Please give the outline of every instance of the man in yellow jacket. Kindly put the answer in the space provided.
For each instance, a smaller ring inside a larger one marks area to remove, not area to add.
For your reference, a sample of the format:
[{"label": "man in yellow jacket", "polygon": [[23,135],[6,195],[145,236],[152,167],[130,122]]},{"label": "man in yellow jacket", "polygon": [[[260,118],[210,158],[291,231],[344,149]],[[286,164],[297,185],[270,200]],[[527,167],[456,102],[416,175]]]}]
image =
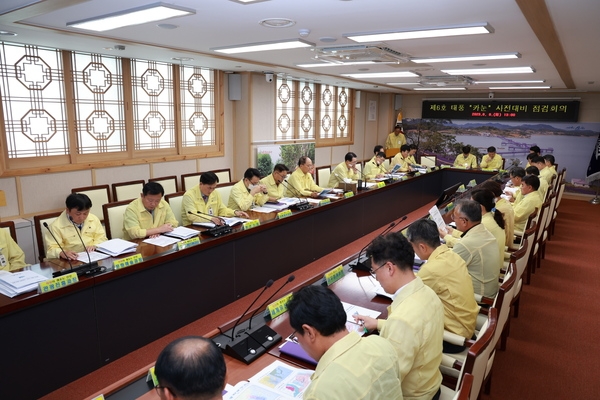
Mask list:
[{"label": "man in yellow jacket", "polygon": [[164,191],[163,186],[156,182],[149,182],[144,185],[140,198],[133,200],[126,209],[123,222],[124,240],[139,239],[147,237],[156,237],[163,233],[170,232],[179,224],[168,203],[163,199]]},{"label": "man in yellow jacket", "polygon": [[9,232],[5,229],[0,229],[0,270],[9,271],[20,269],[26,266],[24,254],[22,250],[13,239]]},{"label": "man in yellow jacket", "polygon": [[394,131],[389,134],[386,140],[385,145],[385,149],[400,148],[401,146],[406,144],[406,138],[402,130],[401,126],[397,125],[394,129]]}]

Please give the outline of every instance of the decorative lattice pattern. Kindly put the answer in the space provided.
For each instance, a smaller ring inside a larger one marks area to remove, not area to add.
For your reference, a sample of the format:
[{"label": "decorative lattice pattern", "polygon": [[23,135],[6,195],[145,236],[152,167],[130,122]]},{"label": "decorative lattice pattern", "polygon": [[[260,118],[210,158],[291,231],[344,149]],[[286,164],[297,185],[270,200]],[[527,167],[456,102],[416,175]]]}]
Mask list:
[{"label": "decorative lattice pattern", "polygon": [[180,93],[182,118],[181,119],[181,129],[182,143],[183,147],[202,146],[212,146],[216,144],[215,123],[214,90],[214,71],[200,67],[180,66]]}]

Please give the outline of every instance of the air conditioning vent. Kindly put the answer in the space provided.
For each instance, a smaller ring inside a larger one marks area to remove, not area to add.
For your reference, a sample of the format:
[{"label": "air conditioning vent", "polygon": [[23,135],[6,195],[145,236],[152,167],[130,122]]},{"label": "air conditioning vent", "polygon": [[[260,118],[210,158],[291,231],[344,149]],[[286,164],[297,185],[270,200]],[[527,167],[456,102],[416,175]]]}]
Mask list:
[{"label": "air conditioning vent", "polygon": [[458,86],[468,86],[473,84],[474,82],[472,78],[465,76],[453,76],[445,75],[443,76],[424,76],[419,82],[421,86],[426,87],[435,87]]},{"label": "air conditioning vent", "polygon": [[387,47],[368,45],[351,45],[347,46],[323,47],[315,49],[316,54],[315,58],[317,59],[340,64],[351,62],[368,61],[379,63],[406,63],[410,61],[410,56],[391,49]]}]

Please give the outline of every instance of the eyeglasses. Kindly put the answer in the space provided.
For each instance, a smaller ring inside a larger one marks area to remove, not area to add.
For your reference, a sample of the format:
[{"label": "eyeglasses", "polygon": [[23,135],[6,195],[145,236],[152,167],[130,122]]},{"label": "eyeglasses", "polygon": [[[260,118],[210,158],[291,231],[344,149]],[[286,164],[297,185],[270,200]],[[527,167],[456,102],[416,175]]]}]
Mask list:
[{"label": "eyeglasses", "polygon": [[387,260],[386,262],[375,269],[374,269],[371,267],[369,271],[371,275],[375,278],[376,278],[376,272],[383,267],[389,262]]}]

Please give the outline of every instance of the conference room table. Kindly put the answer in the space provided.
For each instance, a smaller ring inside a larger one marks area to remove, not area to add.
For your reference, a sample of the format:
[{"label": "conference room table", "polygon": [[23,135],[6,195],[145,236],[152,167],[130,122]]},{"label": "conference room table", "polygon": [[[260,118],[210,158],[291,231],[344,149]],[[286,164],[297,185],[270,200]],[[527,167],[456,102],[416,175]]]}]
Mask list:
[{"label": "conference room table", "polygon": [[[275,213],[252,215],[262,221],[260,225],[247,231],[237,227],[234,232],[223,237],[211,238],[201,235],[201,244],[178,251],[176,245],[163,248],[140,242],[137,250],[143,257],[143,262],[118,270],[111,269],[113,258],[99,262],[108,267],[106,272],[90,277],[81,277],[79,282],[56,291],[42,294],[30,293],[11,298],[0,295],[0,340],[6,344],[0,362],[0,373],[11,382],[0,386],[0,398],[36,398],[50,392],[196,320],[222,309],[262,287],[270,279],[280,279],[362,237],[385,227],[395,220],[435,201],[443,190],[459,182],[467,184],[474,179],[478,184],[496,174],[492,172],[448,168],[434,171],[390,184],[382,188],[363,191],[352,197],[308,210],[296,212],[284,219],[275,219]],[[69,268],[63,261],[52,260],[31,268],[50,277],[53,271]],[[290,286],[290,290],[310,280],[306,279]]]}]

